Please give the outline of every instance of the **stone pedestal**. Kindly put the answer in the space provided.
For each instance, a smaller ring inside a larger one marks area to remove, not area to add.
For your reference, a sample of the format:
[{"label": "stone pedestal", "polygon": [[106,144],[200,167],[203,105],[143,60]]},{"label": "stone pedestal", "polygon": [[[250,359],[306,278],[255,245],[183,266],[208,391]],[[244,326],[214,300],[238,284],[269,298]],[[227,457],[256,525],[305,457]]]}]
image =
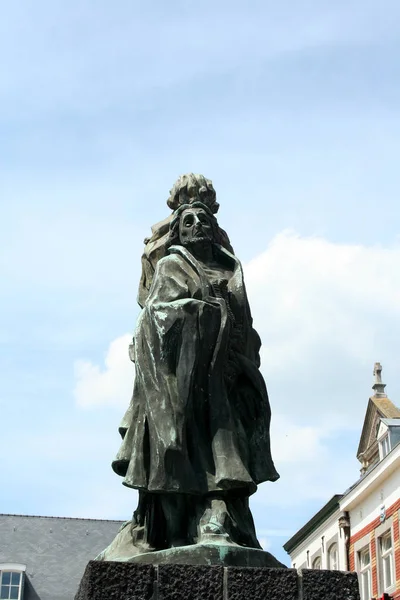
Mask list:
[{"label": "stone pedestal", "polygon": [[74,600],[259,600],[359,600],[358,582],[356,574],[336,571],[326,571],[304,570],[300,572],[290,569],[259,567],[233,567],[169,564],[155,566],[131,563],[90,561],[87,567]]}]

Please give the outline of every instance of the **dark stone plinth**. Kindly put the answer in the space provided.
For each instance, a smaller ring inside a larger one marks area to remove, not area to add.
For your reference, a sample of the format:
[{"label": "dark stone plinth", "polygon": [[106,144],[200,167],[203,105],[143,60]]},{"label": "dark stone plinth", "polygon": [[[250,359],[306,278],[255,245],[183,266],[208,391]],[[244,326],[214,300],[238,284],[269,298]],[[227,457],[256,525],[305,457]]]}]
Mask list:
[{"label": "dark stone plinth", "polygon": [[154,567],[147,565],[134,565],[118,562],[104,562],[90,561],[87,566],[74,600],[150,600],[153,595],[154,582],[156,578]]},{"label": "dark stone plinth", "polygon": [[293,569],[285,569],[250,567],[174,565],[168,564],[155,566],[125,562],[90,561],[87,567],[74,600],[250,600],[359,600],[358,582],[356,573],[350,573],[335,571],[304,570],[299,573]]},{"label": "dark stone plinth", "polygon": [[223,580],[224,572],[223,567],[217,566],[211,566],[165,565],[161,565],[158,569],[158,600],[221,600],[223,597]]},{"label": "dark stone plinth", "polygon": [[302,572],[302,578],[303,600],[339,600],[343,599],[350,600],[360,600],[357,574],[337,571],[319,570],[312,570],[304,569]]},{"label": "dark stone plinth", "polygon": [[297,571],[293,569],[269,568],[240,568],[227,568],[227,585],[229,592],[229,600],[241,600],[246,597],[255,600],[293,600],[298,598],[298,580]]}]

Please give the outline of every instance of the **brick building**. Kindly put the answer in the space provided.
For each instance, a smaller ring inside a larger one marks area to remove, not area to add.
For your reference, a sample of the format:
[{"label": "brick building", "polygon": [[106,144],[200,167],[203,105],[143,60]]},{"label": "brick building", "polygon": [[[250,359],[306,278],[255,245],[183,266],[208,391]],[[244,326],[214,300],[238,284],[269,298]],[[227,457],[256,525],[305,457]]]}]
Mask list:
[{"label": "brick building", "polygon": [[400,600],[400,543],[399,530],[400,508],[400,411],[387,396],[381,376],[382,367],[376,362],[374,369],[375,381],[373,386],[374,394],[369,400],[356,458],[361,462],[361,476],[344,494],[336,495],[284,545],[285,550],[289,553],[293,567],[304,568],[355,570],[359,576],[361,600],[386,597]]},{"label": "brick building", "polygon": [[122,523],[118,521],[14,515],[1,515],[0,516],[0,600],[73,600],[87,563],[103,550],[113,539]]}]

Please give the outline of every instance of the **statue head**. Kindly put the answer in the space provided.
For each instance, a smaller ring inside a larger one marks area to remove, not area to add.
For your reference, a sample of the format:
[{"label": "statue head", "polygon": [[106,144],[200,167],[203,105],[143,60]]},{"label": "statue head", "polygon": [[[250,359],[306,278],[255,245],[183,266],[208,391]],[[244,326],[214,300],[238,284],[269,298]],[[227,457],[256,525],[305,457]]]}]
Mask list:
[{"label": "statue head", "polygon": [[193,202],[193,203],[181,205],[174,213],[170,226],[169,245],[179,244],[190,248],[199,244],[210,244],[214,243],[221,244],[221,234],[217,220],[207,205],[200,202]]},{"label": "statue head", "polygon": [[179,228],[179,233],[180,243],[184,246],[190,247],[199,244],[211,244],[214,239],[214,232],[210,217],[204,209],[200,207],[191,207],[184,210],[180,215]]},{"label": "statue head", "polygon": [[190,208],[202,208],[209,217],[213,233],[212,241],[234,254],[229,238],[225,231],[220,228],[214,215],[218,212],[219,205],[216,201],[216,194],[211,181],[201,175],[190,173],[179,177],[170,192],[170,196],[167,202],[168,206],[174,211],[169,217],[152,227],[152,236],[145,239],[145,247],[142,259],[142,273],[139,287],[138,302],[140,306],[144,306],[150,290],[156,266],[159,260],[167,255],[170,245],[183,244],[187,245],[188,236],[183,235],[180,239],[180,220],[183,211]]},{"label": "statue head", "polygon": [[170,191],[170,196],[166,203],[171,209],[176,210],[182,205],[191,204],[195,202],[200,202],[208,207],[213,215],[218,211],[219,205],[216,201],[216,194],[211,181],[200,174],[189,173],[179,177]]}]

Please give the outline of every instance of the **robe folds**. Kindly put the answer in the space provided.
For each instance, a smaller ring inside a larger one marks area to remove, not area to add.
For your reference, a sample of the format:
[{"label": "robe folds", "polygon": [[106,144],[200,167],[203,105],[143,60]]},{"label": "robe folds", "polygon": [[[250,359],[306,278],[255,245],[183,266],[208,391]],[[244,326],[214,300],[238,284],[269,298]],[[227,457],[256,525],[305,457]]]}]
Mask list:
[{"label": "robe folds", "polygon": [[[266,480],[275,481],[279,476],[271,459],[269,430],[271,413],[265,383],[259,369],[260,339],[253,326],[240,263],[235,256],[220,246],[214,245],[214,256],[230,268],[231,275],[228,280],[224,297],[218,297],[203,267],[184,246],[171,246],[168,254],[158,262],[148,297],[138,319],[134,340],[136,374],[132,399],[120,427],[122,443],[113,465],[114,471],[124,478],[124,485],[150,493],[176,493],[200,495],[229,493],[239,496],[248,496],[255,492],[258,484]],[[228,379],[228,364],[235,366]]]}]

